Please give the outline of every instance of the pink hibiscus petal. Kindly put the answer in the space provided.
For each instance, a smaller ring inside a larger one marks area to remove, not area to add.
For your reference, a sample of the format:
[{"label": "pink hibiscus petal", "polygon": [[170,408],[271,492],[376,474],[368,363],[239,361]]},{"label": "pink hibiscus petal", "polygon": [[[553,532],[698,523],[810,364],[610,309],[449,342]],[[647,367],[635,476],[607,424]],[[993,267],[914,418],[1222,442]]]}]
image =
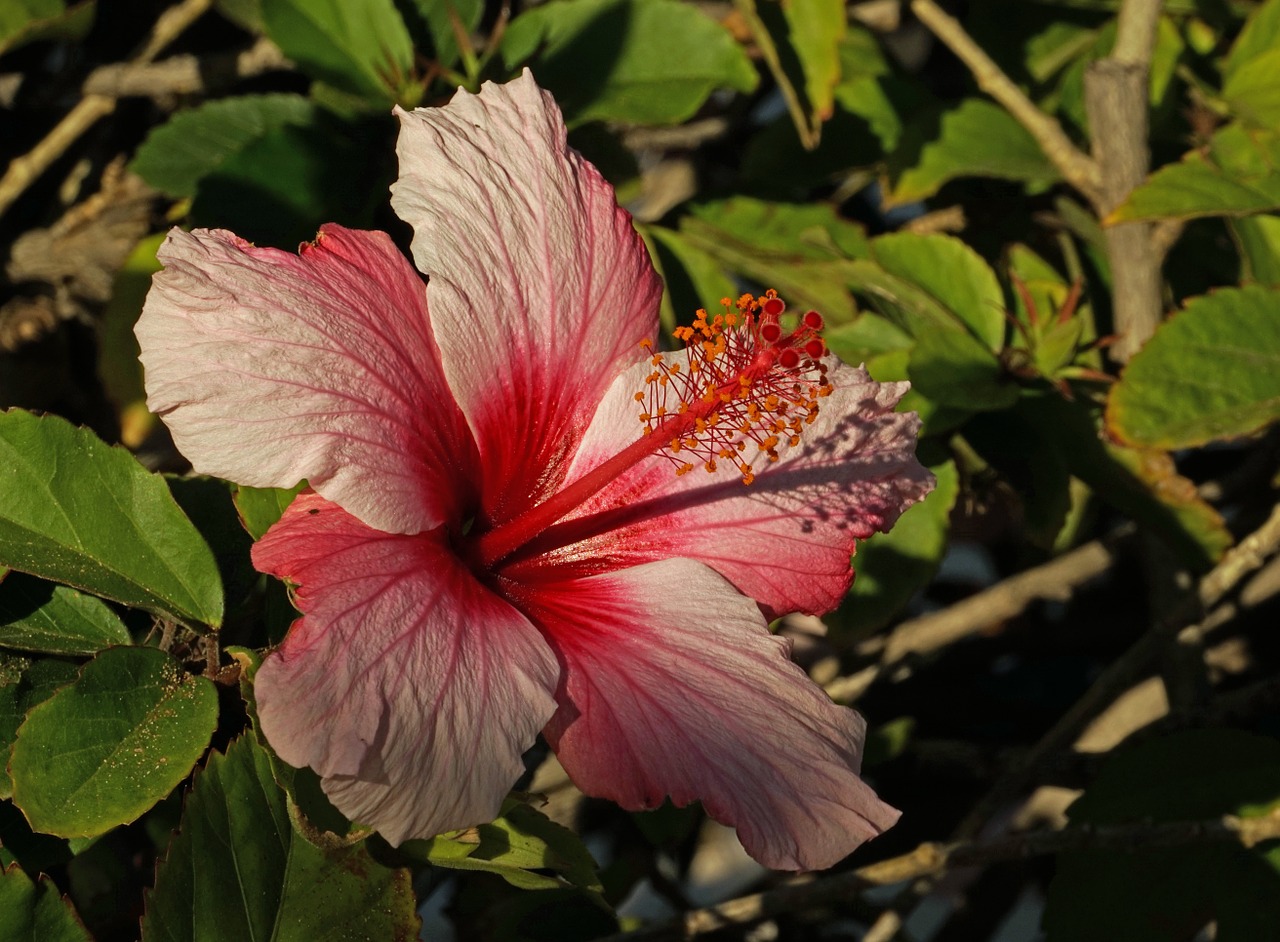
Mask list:
[{"label": "pink hibiscus petal", "polygon": [[[574,563],[582,573],[676,556],[701,560],[727,578],[743,593],[757,600],[771,617],[793,611],[822,613],[837,605],[854,578],[850,560],[856,541],[890,528],[904,510],[933,490],[933,478],[914,457],[919,417],[892,411],[909,384],[873,382],[864,370],[827,359],[834,390],[822,403],[816,422],[804,429],[799,447],[781,451],[778,463],[755,459],[756,480],[747,486],[729,461],[711,475],[700,468],[678,477],[671,462],[659,456],[643,460],[541,538],[543,546],[560,546],[546,557],[511,566],[513,576],[544,562]],[[572,482],[641,436],[634,397],[650,367],[647,360],[620,376],[601,403],[566,479]]]},{"label": "pink hibiscus petal", "polygon": [[521,757],[556,708],[552,696],[560,672],[550,648],[527,619],[476,580],[450,549],[441,532],[407,536],[377,532],[318,495],[304,491],[252,551],[257,569],[297,583],[296,601],[304,616],[294,624],[281,648],[266,658],[256,675],[255,688],[262,729],[273,748],[287,763],[315,768],[333,804],[354,821],[373,826],[392,844],[492,820],[522,768]]},{"label": "pink hibiscus petal", "polygon": [[392,207],[414,228],[413,253],[419,268],[428,275],[431,313],[449,382],[479,443],[483,518],[502,523],[556,488],[565,458],[572,453],[601,397],[621,368],[635,360],[640,340],[654,335],[662,287],[627,213],[617,206],[611,186],[567,144],[563,120],[551,96],[538,88],[528,72],[506,85],[485,84],[478,96],[460,90],[448,106],[398,113],[403,125],[398,146],[402,174],[393,188]]},{"label": "pink hibiscus petal", "polygon": [[835,705],[788,657],[789,643],[770,634],[755,604],[706,566],[686,560],[666,560],[611,573],[529,588],[521,603],[554,642],[564,670],[557,696],[560,707],[544,732],[569,775],[583,791],[633,810],[655,808],[668,796],[679,806],[700,799],[710,816],[736,829],[746,851],[763,864],[776,869],[817,869],[831,866],[865,841],[891,826],[899,816],[857,776],[866,724],[855,712]]},{"label": "pink hibiscus petal", "polygon": [[158,255],[166,269],[156,276],[136,330],[143,353],[149,409],[163,417],[181,451],[198,471],[257,487],[290,487],[302,480],[373,527],[394,532],[418,532],[457,518],[467,498],[475,457],[469,433],[445,383],[428,316],[423,282],[385,233],[356,231],[329,224],[299,255],[254,246],[226,231],[172,231]]}]

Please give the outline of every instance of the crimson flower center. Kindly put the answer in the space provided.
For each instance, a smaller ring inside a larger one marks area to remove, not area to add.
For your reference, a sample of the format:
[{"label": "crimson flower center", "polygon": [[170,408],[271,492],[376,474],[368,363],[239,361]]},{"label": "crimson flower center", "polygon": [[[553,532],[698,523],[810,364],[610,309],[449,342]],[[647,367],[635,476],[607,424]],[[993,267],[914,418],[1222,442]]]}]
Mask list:
[{"label": "crimson flower center", "polygon": [[723,311],[713,316],[700,309],[692,326],[676,328],[675,337],[686,345],[685,356],[653,351],[650,340],[641,341],[652,368],[634,397],[642,433],[636,441],[516,518],[476,537],[472,547],[473,558],[487,571],[574,510],[639,462],[658,456],[671,462],[678,477],[699,468],[714,475],[725,463],[738,472],[746,486],[754,482],[758,465],[778,462],[781,449],[799,447],[803,430],[817,419],[821,400],[833,392],[823,361],[828,351],[820,333],[824,323],[817,311],[808,311],[788,334],[779,323],[786,305],[772,288],[759,298],[744,293],[736,302],[723,298]]}]

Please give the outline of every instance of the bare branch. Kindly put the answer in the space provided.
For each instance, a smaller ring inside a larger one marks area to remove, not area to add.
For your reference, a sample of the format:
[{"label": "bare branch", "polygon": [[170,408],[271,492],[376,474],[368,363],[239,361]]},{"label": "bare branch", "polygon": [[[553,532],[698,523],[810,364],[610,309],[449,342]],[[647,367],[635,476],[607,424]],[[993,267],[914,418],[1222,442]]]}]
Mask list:
[{"label": "bare branch", "polygon": [[912,0],[911,7],[916,16],[968,67],[980,87],[999,103],[1032,135],[1048,158],[1068,182],[1094,203],[1101,194],[1101,173],[1095,161],[1077,148],[1054,118],[1037,107],[1027,96],[972,39],[957,20],[947,14],[932,0]]},{"label": "bare branch", "polygon": [[1081,586],[1106,572],[1115,563],[1118,538],[1092,541],[1038,566],[1010,577],[939,612],[904,622],[890,634],[881,662],[888,666],[912,654],[928,653],[996,626],[1023,613],[1033,603],[1043,600],[1066,601]]},{"label": "bare branch", "polygon": [[249,48],[236,53],[198,57],[194,55],[177,55],[152,64],[117,63],[96,68],[83,83],[82,92],[86,95],[100,95],[114,98],[131,97],[163,98],[174,95],[185,95],[215,91],[241,80],[270,71],[289,67],[290,63],[276,45],[263,37]]},{"label": "bare branch", "polygon": [[1040,565],[1016,574],[943,610],[904,622],[891,632],[882,649],[879,662],[849,676],[837,678],[824,687],[837,702],[850,703],[856,700],[881,676],[910,656],[930,654],[956,642],[989,630],[1023,613],[1033,604],[1042,600],[1066,601],[1082,586],[1105,573],[1114,563],[1123,544],[1133,537],[1134,528],[1126,526],[1103,539],[1092,541]]},{"label": "bare branch", "polygon": [[885,885],[939,875],[949,869],[976,867],[1072,851],[1109,850],[1128,852],[1196,844],[1233,843],[1247,848],[1280,837],[1280,809],[1267,815],[1244,819],[1231,815],[1205,820],[1103,827],[1079,827],[985,840],[950,844],[925,843],[906,854],[855,870],[800,882],[684,914],[677,922],[612,936],[602,942],[666,942],[670,940],[687,940],[729,927],[748,925],[786,912],[837,903],[870,886]]},{"label": "bare branch", "polygon": [[[1109,665],[1087,691],[1047,733],[1007,771],[997,778],[995,785],[973,808],[957,830],[957,836],[967,837],[977,833],[992,814],[1023,791],[1046,758],[1073,743],[1087,723],[1136,681],[1140,674],[1176,635],[1180,629],[1199,620],[1201,613],[1216,606],[1249,575],[1280,549],[1280,504],[1263,525],[1226,554],[1220,563],[1200,581],[1195,592],[1164,619],[1152,627],[1128,650]],[[1211,613],[1207,622],[1221,621]]]},{"label": "bare branch", "polygon": [[[82,135],[99,120],[115,110],[116,98],[94,94],[85,97],[29,152],[14,159],[9,165],[0,181],[0,214],[4,213],[27,188]],[[185,0],[161,14],[141,49],[130,62],[135,65],[149,63],[171,42],[211,7],[213,0]]]}]

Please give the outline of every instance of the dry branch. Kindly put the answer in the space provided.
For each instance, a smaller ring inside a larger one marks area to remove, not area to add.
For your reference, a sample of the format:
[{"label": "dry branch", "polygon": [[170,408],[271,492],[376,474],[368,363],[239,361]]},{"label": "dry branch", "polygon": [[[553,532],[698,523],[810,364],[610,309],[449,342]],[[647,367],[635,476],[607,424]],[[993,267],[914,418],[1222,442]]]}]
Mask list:
[{"label": "dry branch", "polygon": [[[1280,506],[1276,506],[1265,523],[1228,552],[1221,562],[1200,581],[1195,592],[1164,619],[1149,629],[1133,646],[1106,668],[1090,688],[1044,736],[1009,769],[996,780],[996,784],[973,808],[955,833],[962,838],[977,834],[992,814],[1023,791],[1047,758],[1072,744],[1088,722],[1135,682],[1140,675],[1176,636],[1181,629],[1200,620],[1202,613],[1217,606],[1249,575],[1280,549]],[[1208,619],[1217,620],[1212,612]]]},{"label": "dry branch", "polygon": [[930,654],[958,641],[986,632],[1023,613],[1034,603],[1044,600],[1064,601],[1072,597],[1079,588],[1108,571],[1114,563],[1123,545],[1132,538],[1135,529],[1127,526],[1104,538],[1084,544],[1047,562],[1009,577],[986,589],[936,612],[903,622],[891,632],[880,654],[879,662],[852,675],[838,678],[825,686],[827,691],[834,700],[845,703],[853,702],[881,676],[909,657]]},{"label": "dry branch", "polygon": [[1194,844],[1233,843],[1248,848],[1280,837],[1280,809],[1265,816],[1244,819],[1229,815],[1208,820],[1100,827],[1079,827],[952,844],[925,843],[906,854],[850,871],[795,883],[684,914],[679,921],[610,937],[602,942],[665,942],[685,940],[733,926],[745,926],[780,914],[841,902],[865,888],[937,876],[949,869],[976,867],[1072,851],[1107,850],[1129,852]]},{"label": "dry branch", "polygon": [[[95,123],[115,110],[116,98],[92,93],[83,98],[31,151],[14,159],[9,165],[0,181],[0,216],[4,213],[35,180]],[[141,48],[131,61],[133,65],[150,63],[158,54],[210,8],[214,0],[186,0],[161,14]]]},{"label": "dry branch", "polygon": [[92,72],[82,85],[82,93],[87,96],[164,98],[175,95],[205,94],[224,88],[244,79],[279,69],[289,68],[291,64],[275,44],[263,37],[249,48],[239,52],[200,57],[189,54],[173,56],[156,63],[116,63],[100,67]]},{"label": "dry branch", "polygon": [[980,88],[1002,105],[1034,138],[1048,158],[1071,185],[1095,203],[1101,193],[1102,180],[1099,168],[1095,161],[1075,146],[1056,119],[1039,108],[1000,68],[967,33],[957,20],[946,13],[932,0],[912,0],[911,9],[923,24],[969,68]]}]

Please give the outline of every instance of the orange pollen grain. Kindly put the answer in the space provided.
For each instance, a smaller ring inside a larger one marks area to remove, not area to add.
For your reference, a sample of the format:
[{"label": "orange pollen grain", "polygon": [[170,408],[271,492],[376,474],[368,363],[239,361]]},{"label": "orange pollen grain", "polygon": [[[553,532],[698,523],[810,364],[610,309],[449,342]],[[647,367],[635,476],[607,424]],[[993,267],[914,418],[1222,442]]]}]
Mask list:
[{"label": "orange pollen grain", "polygon": [[684,475],[700,464],[709,473],[717,472],[719,458],[741,475],[745,485],[756,478],[755,463],[779,461],[778,446],[798,447],[802,430],[817,421],[820,400],[831,394],[821,316],[812,310],[799,316],[797,325],[788,332],[779,321],[787,306],[774,290],[757,297],[750,294],[721,299],[722,312],[712,315],[700,308],[691,326],[675,328],[674,337],[685,345],[684,358],[676,362],[674,354],[654,352],[650,341],[641,342],[653,368],[646,378],[644,387],[632,397],[644,407],[639,417],[646,435],[661,430],[659,453],[673,464],[676,475]]}]

